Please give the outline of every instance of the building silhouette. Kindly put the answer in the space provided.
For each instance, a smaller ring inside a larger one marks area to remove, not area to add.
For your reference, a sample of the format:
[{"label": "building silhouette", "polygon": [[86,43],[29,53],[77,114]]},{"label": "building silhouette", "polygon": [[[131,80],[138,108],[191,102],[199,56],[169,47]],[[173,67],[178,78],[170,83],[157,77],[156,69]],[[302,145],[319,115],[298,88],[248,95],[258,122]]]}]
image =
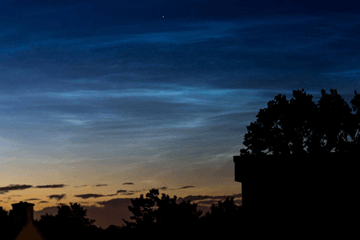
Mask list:
[{"label": "building silhouette", "polygon": [[37,226],[34,224],[33,217],[33,208],[34,204],[20,201],[19,203],[12,204],[13,209],[9,213],[10,218],[12,221],[12,225],[9,229],[5,229],[2,233],[2,237],[0,239],[9,240],[45,240]]},{"label": "building silhouette", "polygon": [[233,156],[235,167],[235,181],[241,182],[242,194],[242,205],[246,214],[246,221],[248,225],[248,230],[254,234],[261,234],[266,232],[268,236],[283,236],[292,237],[301,235],[305,236],[322,237],[328,234],[333,236],[337,234],[344,236],[357,228],[353,219],[359,212],[359,203],[357,195],[359,179],[357,161],[360,157],[359,153],[338,153],[333,152],[324,154],[281,155],[277,156],[272,155],[260,156]]}]

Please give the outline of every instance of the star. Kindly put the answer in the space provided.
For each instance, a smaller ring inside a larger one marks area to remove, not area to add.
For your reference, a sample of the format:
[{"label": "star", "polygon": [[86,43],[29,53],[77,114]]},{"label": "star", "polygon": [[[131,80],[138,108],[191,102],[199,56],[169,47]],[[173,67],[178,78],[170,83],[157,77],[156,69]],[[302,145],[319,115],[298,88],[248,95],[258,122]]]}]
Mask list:
[{"label": "star", "polygon": [[164,18],[164,16],[161,17]]}]

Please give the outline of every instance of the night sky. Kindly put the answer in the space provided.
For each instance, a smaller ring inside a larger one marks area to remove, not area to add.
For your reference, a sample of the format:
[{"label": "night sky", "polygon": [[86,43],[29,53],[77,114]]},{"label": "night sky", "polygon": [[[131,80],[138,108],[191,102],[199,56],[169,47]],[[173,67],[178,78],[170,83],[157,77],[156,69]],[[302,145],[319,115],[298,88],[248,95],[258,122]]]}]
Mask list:
[{"label": "night sky", "polygon": [[110,224],[121,225],[130,199],[145,194],[152,188],[160,188],[160,192],[199,202],[203,209],[228,196],[234,196],[236,204],[240,204],[241,184],[234,181],[233,155],[240,155],[247,126],[256,121],[256,114],[280,93],[291,99],[293,90],[303,90],[314,96],[313,101],[317,104],[323,88],[328,93],[334,88],[349,104],[356,89],[359,93],[360,59],[360,1],[298,1],[164,0],[100,1],[34,0],[30,1],[0,0],[0,205],[10,211],[12,202],[27,201],[35,204],[35,211],[57,213],[57,203],[77,202],[89,207],[87,216],[97,220],[95,224],[104,228]]}]

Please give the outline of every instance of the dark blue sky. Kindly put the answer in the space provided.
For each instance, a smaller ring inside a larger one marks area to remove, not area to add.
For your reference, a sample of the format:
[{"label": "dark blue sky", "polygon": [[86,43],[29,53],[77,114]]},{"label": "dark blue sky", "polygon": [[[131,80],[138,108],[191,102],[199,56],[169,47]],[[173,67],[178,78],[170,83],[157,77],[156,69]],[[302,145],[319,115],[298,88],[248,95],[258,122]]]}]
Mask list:
[{"label": "dark blue sky", "polygon": [[[239,155],[247,125],[256,120],[256,114],[280,93],[291,99],[293,90],[304,90],[313,96],[316,103],[321,98],[321,89],[335,89],[350,104],[356,89],[359,93],[360,59],[360,1],[219,1],[192,0],[154,1],[19,1],[1,0],[0,8],[0,187],[12,184],[56,184],[111,183],[117,191],[117,184],[122,181],[138,182],[139,188],[156,187],[196,186],[182,191],[186,195],[191,193],[224,194],[237,193],[239,184],[234,182],[232,155]],[[38,194],[26,189],[15,201]],[[70,164],[68,168],[58,167],[65,162]],[[35,164],[47,165],[47,171]],[[109,169],[116,171],[109,175]],[[224,185],[233,187],[222,189]]]}]

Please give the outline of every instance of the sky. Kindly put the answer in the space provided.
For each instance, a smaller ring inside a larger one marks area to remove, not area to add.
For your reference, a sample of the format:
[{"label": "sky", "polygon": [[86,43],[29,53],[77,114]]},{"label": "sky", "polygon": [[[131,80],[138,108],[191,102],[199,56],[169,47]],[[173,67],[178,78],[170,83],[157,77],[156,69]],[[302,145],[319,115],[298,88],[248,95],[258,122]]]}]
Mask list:
[{"label": "sky", "polygon": [[58,203],[77,202],[88,209],[87,216],[96,220],[95,225],[106,228],[111,224],[120,225],[131,215],[127,208],[131,204],[130,199],[145,195],[152,187],[165,194],[198,203],[198,209],[208,211],[211,204],[232,196],[237,205],[241,205],[241,183],[234,181],[234,167],[233,156],[240,154],[247,129],[251,122],[255,122],[257,113],[279,94],[284,94],[290,101],[294,90],[304,89],[317,104],[323,88],[328,93],[334,88],[349,104],[356,89],[359,93],[360,59],[360,1],[315,1],[301,0],[293,1],[177,0],[87,1],[1,0],[0,8],[0,205],[8,211],[12,209],[11,204],[23,201],[34,203],[35,219],[46,212],[56,214]]}]

